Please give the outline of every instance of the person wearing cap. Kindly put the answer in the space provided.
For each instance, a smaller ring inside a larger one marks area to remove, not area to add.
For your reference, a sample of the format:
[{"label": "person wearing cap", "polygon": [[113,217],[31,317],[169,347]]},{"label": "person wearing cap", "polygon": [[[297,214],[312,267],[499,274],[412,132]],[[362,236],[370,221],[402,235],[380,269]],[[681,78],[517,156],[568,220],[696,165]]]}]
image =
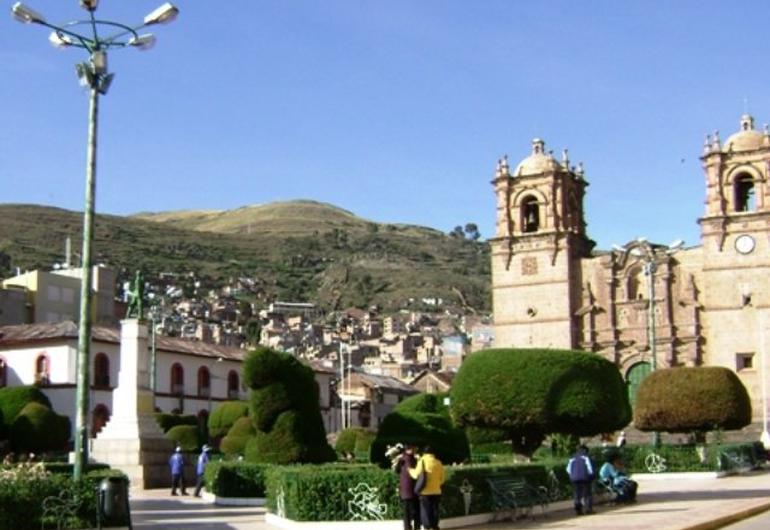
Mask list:
[{"label": "person wearing cap", "polygon": [[169,460],[172,478],[172,487],[171,496],[177,496],[177,488],[181,486],[181,495],[187,495],[187,494],[184,482],[184,456],[182,453],[182,448],[178,445]]},{"label": "person wearing cap", "polygon": [[204,443],[198,458],[196,468],[196,473],[197,479],[194,494],[195,497],[200,497],[200,492],[204,484],[204,477],[205,469],[210,459],[210,455],[211,447]]}]

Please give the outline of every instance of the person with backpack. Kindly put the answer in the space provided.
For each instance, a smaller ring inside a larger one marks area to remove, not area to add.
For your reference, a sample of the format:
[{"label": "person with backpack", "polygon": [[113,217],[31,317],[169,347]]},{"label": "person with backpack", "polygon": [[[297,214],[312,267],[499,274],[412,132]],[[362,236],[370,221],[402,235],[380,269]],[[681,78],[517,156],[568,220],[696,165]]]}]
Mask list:
[{"label": "person with backpack", "polygon": [[593,507],[592,482],[595,476],[594,468],[585,445],[581,445],[573,457],[568,462],[566,469],[573,486],[574,500],[574,507],[577,515],[590,514],[594,514]]},{"label": "person with backpack", "polygon": [[445,480],[444,468],[442,463],[434,454],[433,450],[430,446],[426,446],[415,467],[409,471],[411,475],[415,480],[415,493],[419,494],[420,510],[420,517],[423,528],[429,530],[439,530],[439,507],[441,496],[441,487]]}]

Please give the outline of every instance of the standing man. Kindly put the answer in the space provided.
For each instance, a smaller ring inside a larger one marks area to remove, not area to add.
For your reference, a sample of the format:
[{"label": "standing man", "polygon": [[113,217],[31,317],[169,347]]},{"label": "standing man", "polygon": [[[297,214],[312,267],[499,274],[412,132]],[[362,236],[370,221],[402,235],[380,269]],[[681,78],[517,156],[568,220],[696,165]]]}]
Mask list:
[{"label": "standing man", "polygon": [[[420,489],[419,494],[420,509],[421,513],[420,517],[423,528],[429,530],[439,530],[439,507],[441,495],[441,487],[445,480],[443,464],[433,453],[432,447],[426,446],[415,468],[410,471],[411,476],[416,480],[417,484],[424,481],[424,486]],[[423,474],[425,475],[424,479],[419,478]]]},{"label": "standing man", "polygon": [[195,497],[200,497],[200,492],[203,486],[205,469],[210,459],[210,454],[211,447],[204,443],[198,458],[196,468],[196,473],[197,479],[194,494]]},{"label": "standing man", "polygon": [[592,463],[588,455],[588,448],[584,445],[580,445],[576,453],[568,462],[566,470],[573,485],[574,499],[574,507],[577,515],[589,514],[593,514],[592,483],[595,475]]},{"label": "standing man", "polygon": [[172,487],[171,496],[177,496],[176,488],[181,486],[181,495],[187,495],[187,494],[184,482],[184,458],[181,447],[177,446],[174,453],[170,458],[169,462],[172,478]]}]

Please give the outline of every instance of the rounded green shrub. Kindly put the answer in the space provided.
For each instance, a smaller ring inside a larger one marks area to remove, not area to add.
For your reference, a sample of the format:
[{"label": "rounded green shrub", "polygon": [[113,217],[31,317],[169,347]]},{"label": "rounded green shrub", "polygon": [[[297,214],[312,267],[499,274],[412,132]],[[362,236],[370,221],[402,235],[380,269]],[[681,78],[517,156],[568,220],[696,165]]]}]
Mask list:
[{"label": "rounded green shrub", "polygon": [[221,451],[227,455],[235,455],[244,454],[246,442],[257,433],[249,417],[244,416],[237,419],[226,435],[221,441],[219,447]]},{"label": "rounded green shrub", "polygon": [[43,405],[52,410],[52,406],[46,395],[38,388],[34,386],[17,386],[0,388],[0,416],[3,420],[5,425],[9,427],[21,411],[28,403],[35,402]]},{"label": "rounded green shrub", "polygon": [[208,419],[208,425],[209,435],[214,438],[218,438],[226,435],[236,422],[239,419],[248,415],[248,403],[244,401],[225,401],[218,405],[211,413]]},{"label": "rounded green shrub", "polygon": [[198,418],[194,415],[184,415],[169,413],[156,413],[154,414],[156,421],[161,428],[166,433],[174,427],[181,425],[198,425]]},{"label": "rounded green shrub", "polygon": [[385,417],[370,448],[370,458],[372,462],[385,466],[391,464],[385,456],[386,448],[398,443],[422,446],[429,445],[433,448],[437,457],[445,464],[462,462],[470,459],[470,450],[465,431],[454,426],[449,414],[449,408],[442,403],[446,394],[419,394],[408,398],[396,406],[392,412]]},{"label": "rounded green shrub", "polygon": [[376,435],[376,433],[368,429],[360,427],[352,427],[342,430],[339,434],[335,446],[335,450],[340,454],[352,454],[365,452],[368,453],[370,446]]},{"label": "rounded green shrub", "polygon": [[39,453],[49,451],[57,451],[67,449],[71,429],[69,417],[58,415],[48,407],[41,403],[34,401],[29,403],[18,413],[11,426],[10,435],[11,446],[15,452],[30,452]]},{"label": "rounded green shrub", "polygon": [[244,363],[243,374],[244,382],[251,390],[249,406],[249,414],[256,432],[248,441],[245,448],[246,459],[253,462],[276,463],[317,463],[336,460],[336,454],[328,444],[319,405],[319,393],[313,370],[289,354],[262,347],[249,353]]},{"label": "rounded green shrub", "polygon": [[200,433],[200,428],[196,425],[181,424],[173,427],[166,432],[165,436],[174,442],[177,446],[181,447],[183,451],[190,452],[198,451],[204,442],[201,438]]},{"label": "rounded green shrub", "polygon": [[751,403],[747,390],[734,372],[724,367],[679,367],[657,370],[649,374],[638,387],[634,415],[634,425],[639,429],[645,431],[688,432],[704,432],[714,430],[738,430],[751,423]]},{"label": "rounded green shrub", "polygon": [[557,433],[591,436],[620,429],[629,423],[631,414],[625,383],[614,364],[594,354],[569,350],[531,349],[492,349],[475,353],[464,362],[453,382],[451,397],[452,415],[459,425],[506,430],[515,451],[530,455],[543,441],[548,434]]}]

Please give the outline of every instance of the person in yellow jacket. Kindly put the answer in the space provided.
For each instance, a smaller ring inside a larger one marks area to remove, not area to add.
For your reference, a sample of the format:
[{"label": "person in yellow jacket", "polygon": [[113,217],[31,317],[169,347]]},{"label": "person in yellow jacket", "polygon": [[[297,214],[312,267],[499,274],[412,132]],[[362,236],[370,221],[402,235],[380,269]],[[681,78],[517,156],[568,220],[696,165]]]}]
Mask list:
[{"label": "person in yellow jacket", "polygon": [[419,483],[419,478],[423,471],[426,475],[424,485],[420,491],[414,491],[419,494],[421,518],[422,525],[424,529],[433,530],[439,530],[439,506],[441,495],[441,487],[445,480],[444,468],[442,463],[433,453],[431,446],[426,446],[423,451],[423,455],[419,459],[415,467],[409,470],[411,476]]}]

